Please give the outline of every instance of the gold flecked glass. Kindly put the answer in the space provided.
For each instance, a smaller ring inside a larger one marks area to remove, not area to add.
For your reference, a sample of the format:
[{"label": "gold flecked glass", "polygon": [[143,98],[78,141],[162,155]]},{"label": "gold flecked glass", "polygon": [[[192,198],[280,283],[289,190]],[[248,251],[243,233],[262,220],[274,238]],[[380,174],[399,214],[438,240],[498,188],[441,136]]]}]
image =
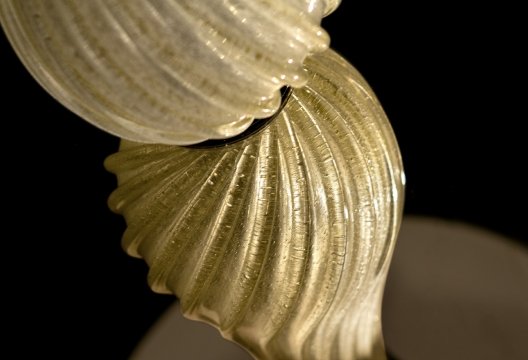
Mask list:
[{"label": "gold flecked glass", "polygon": [[144,143],[190,144],[213,138],[229,138],[245,130],[255,118],[266,118],[275,112],[280,104],[280,88],[287,85],[301,88],[307,81],[302,62],[310,54],[328,49],[329,37],[320,26],[321,17],[337,8],[338,0],[50,0],[0,0],[0,23],[21,60],[43,87],[65,106],[89,122],[119,137]]},{"label": "gold flecked glass", "polygon": [[109,200],[111,208],[124,216],[128,225],[122,242],[129,254],[145,258],[150,267],[149,282],[155,291],[178,295],[185,316],[210,323],[219,329],[223,336],[240,344],[258,359],[385,359],[380,321],[380,311],[383,288],[402,212],[404,177],[398,147],[387,119],[373,92],[356,70],[331,49],[305,59],[307,85],[294,90],[284,109],[268,127],[247,139],[221,148],[199,149],[165,145],[152,145],[122,141],[120,151],[107,159],[106,167],[117,175],[119,186]]}]

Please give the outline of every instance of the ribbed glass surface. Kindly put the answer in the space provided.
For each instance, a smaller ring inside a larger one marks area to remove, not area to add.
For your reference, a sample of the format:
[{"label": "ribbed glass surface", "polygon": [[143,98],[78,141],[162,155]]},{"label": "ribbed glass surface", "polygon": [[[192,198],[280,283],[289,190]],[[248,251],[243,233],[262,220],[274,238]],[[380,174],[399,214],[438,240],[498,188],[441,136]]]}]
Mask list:
[{"label": "ribbed glass surface", "polygon": [[238,134],[247,128],[255,118],[265,118],[275,112],[280,102],[279,89],[285,85],[300,87],[307,81],[302,64],[307,55],[327,49],[329,38],[319,25],[322,17],[339,5],[337,0],[48,0],[1,0],[0,5],[0,22],[22,61],[43,87],[68,108],[95,125],[122,138],[148,143],[189,144],[212,138],[225,138]]},{"label": "ribbed glass surface", "polygon": [[404,178],[398,147],[384,113],[372,91],[355,69],[335,53],[329,50],[306,60],[308,84],[294,91],[284,110],[265,130],[243,141],[218,149],[195,149],[163,145],[144,145],[123,141],[120,151],[107,159],[106,167],[117,175],[119,186],[110,199],[111,209],[125,216],[128,226],[122,243],[131,255],[143,257],[150,266],[149,281],[154,290],[177,294],[186,317],[205,321],[217,327],[226,338],[237,341],[259,359],[384,359],[380,319],[381,296],[402,212]]}]

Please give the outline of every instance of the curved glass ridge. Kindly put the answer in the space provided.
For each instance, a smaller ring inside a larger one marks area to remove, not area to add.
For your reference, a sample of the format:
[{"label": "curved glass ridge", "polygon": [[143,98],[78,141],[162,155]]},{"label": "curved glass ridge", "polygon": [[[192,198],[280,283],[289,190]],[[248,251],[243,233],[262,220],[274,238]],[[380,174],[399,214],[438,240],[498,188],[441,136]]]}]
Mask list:
[{"label": "curved glass ridge", "polygon": [[329,50],[306,59],[308,81],[305,86],[294,90],[284,110],[265,130],[243,141],[218,149],[195,149],[163,145],[145,145],[123,141],[120,151],[107,159],[106,167],[117,175],[119,186],[109,199],[110,208],[125,216],[128,226],[123,239],[124,246],[130,255],[143,257],[150,266],[149,281],[155,291],[173,293],[179,297],[186,317],[207,322],[217,327],[225,337],[239,343],[260,359],[383,359],[384,355],[380,318],[382,292],[402,213],[404,176],[398,147],[387,119],[373,92],[354,68],[334,52]]},{"label": "curved glass ridge", "polygon": [[245,130],[255,118],[265,118],[273,114],[280,104],[280,88],[285,85],[302,87],[307,81],[302,62],[308,54],[326,50],[330,38],[320,26],[320,19],[337,6],[338,0],[112,0],[22,0],[1,0],[0,5],[0,22],[21,60],[43,87],[68,108],[89,122],[120,137],[139,142],[173,144],[190,144],[213,138],[228,138]]}]

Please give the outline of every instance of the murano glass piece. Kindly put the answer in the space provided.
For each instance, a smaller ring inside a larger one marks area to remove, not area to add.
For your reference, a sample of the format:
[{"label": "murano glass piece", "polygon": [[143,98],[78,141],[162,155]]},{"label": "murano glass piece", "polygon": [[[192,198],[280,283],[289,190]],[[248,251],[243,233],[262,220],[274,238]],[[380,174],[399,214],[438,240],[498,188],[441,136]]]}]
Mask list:
[{"label": "murano glass piece", "polygon": [[[105,166],[117,175],[119,186],[108,201],[113,210],[124,215],[128,225],[122,241],[129,254],[144,258],[150,266],[149,281],[155,291],[178,295],[185,316],[215,325],[225,337],[243,345],[256,359],[385,359],[380,320],[382,292],[402,213],[404,177],[397,144],[383,111],[371,89],[352,66],[328,48],[329,38],[319,25],[322,17],[335,9],[340,0],[0,0],[0,23],[22,61],[46,90],[75,113],[103,129],[123,138],[119,152],[109,157]],[[205,140],[231,138],[272,113],[276,115],[259,132],[227,146],[212,148],[176,146],[200,143]],[[281,87],[295,88],[281,110]]]},{"label": "murano glass piece", "polygon": [[140,142],[172,144],[190,144],[213,138],[225,138],[238,134],[248,127],[255,118],[265,118],[274,113],[280,104],[279,89],[285,85],[302,87],[307,79],[302,64],[307,55],[327,49],[329,37],[320,26],[321,18],[336,8],[340,0],[125,0],[1,0],[0,5],[0,22],[21,60],[43,87],[64,105],[91,123],[120,137]]},{"label": "murano glass piece", "polygon": [[387,119],[373,92],[356,70],[331,49],[305,59],[307,85],[294,90],[283,111],[262,131],[244,140],[221,148],[200,149],[122,141],[120,150],[106,160],[106,167],[117,175],[119,186],[109,200],[111,208],[125,217],[128,225],[122,242],[129,254],[145,258],[150,267],[149,282],[155,291],[178,295],[185,316],[207,322],[217,327],[225,337],[239,343],[258,359],[385,359],[380,321],[380,311],[383,288],[402,212],[404,177],[398,147]]}]

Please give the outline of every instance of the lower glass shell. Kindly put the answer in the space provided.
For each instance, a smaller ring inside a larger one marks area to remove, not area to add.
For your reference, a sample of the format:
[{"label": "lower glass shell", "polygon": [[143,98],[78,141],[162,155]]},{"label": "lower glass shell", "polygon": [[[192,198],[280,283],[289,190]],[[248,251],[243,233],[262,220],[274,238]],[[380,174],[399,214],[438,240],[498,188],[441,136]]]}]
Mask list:
[{"label": "lower glass shell", "polygon": [[111,209],[125,216],[128,226],[123,239],[124,246],[131,255],[143,257],[150,265],[149,282],[155,291],[173,293],[179,297],[184,314],[190,318],[207,322],[217,327],[225,337],[242,345],[258,359],[376,359],[385,357],[381,332],[380,311],[383,288],[402,213],[404,176],[398,147],[387,119],[373,92],[354,68],[334,52],[329,50],[306,59],[305,63],[309,79],[307,85],[294,91],[281,114],[265,129],[247,139],[225,147],[213,149],[195,149],[176,146],[141,144],[123,141],[120,151],[107,159],[106,167],[117,175],[119,186],[109,200]]}]

